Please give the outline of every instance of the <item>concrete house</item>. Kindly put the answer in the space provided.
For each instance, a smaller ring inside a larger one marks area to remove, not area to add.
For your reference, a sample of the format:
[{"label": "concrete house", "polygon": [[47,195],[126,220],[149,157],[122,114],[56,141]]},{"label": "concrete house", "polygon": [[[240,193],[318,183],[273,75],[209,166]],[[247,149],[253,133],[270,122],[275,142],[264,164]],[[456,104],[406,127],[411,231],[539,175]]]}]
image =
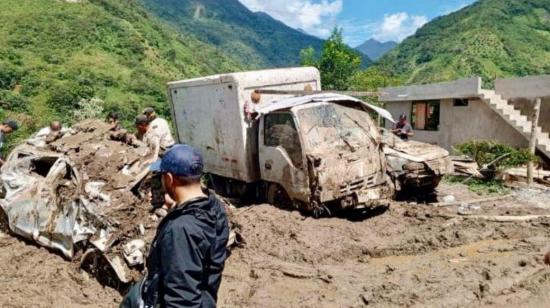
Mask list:
[{"label": "concrete house", "polygon": [[495,90],[482,90],[482,82],[480,77],[440,83],[381,89],[380,101],[385,103],[386,109],[391,112],[394,118],[398,118],[402,114],[406,114],[415,132],[413,139],[439,145],[451,151],[453,145],[475,139],[482,140],[496,140],[513,146],[527,147],[531,131],[530,117],[533,106],[532,102],[537,98],[542,98],[540,117],[537,130],[538,135],[537,150],[550,160],[550,75],[516,78],[495,80]]}]

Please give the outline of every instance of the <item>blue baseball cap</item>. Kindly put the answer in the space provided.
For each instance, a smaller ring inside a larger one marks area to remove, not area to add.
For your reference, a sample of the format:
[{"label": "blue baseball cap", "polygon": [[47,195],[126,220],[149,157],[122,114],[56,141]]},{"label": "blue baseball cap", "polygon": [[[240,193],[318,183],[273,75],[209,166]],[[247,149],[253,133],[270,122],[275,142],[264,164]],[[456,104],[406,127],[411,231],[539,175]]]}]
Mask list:
[{"label": "blue baseball cap", "polygon": [[200,178],[203,172],[203,158],[199,151],[190,146],[181,144],[176,144],[167,151],[162,158],[150,165],[150,172],[170,173],[176,176],[188,178]]}]

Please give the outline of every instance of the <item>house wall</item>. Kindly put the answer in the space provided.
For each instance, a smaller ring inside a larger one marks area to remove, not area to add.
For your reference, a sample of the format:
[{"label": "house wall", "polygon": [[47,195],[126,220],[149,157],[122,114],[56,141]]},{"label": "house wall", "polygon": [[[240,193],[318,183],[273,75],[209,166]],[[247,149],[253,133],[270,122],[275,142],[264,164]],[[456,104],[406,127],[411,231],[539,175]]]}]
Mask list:
[{"label": "house wall", "polygon": [[[448,150],[452,151],[452,146],[458,144],[475,139],[482,140],[495,140],[515,146],[519,146],[523,147],[528,145],[527,140],[495,112],[481,100],[470,100],[469,105],[464,107],[453,107],[453,99],[445,99],[441,100],[440,113],[440,125],[438,131],[425,131],[415,130],[415,136],[411,139],[438,145]],[[402,113],[407,114],[410,118],[412,102],[409,101],[405,102],[386,102],[386,108],[396,119]],[[389,122],[385,126],[390,127]]]},{"label": "house wall", "polygon": [[539,75],[537,76],[532,76],[512,78],[500,79],[495,79],[495,92],[507,99],[516,98],[525,98],[550,97],[550,75]]},{"label": "house wall", "polygon": [[503,98],[508,99],[509,103],[513,104],[516,109],[520,110],[523,115],[530,116],[533,110],[533,105],[531,99],[542,97],[541,111],[538,125],[539,124],[545,132],[550,132],[550,75],[539,75],[537,76],[531,76],[515,78],[497,79],[495,81],[495,93],[502,95]]}]

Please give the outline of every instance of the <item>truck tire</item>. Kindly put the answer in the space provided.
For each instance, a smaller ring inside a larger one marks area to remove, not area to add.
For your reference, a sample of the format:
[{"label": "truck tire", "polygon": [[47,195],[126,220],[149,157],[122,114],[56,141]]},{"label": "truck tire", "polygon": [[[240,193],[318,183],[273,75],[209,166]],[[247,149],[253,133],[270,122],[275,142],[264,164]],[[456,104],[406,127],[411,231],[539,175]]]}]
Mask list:
[{"label": "truck tire", "polygon": [[236,203],[242,202],[247,203],[253,201],[254,193],[253,195],[254,190],[250,187],[252,186],[243,182],[237,181],[213,174],[208,174],[208,187],[214,190],[215,192],[224,197],[230,199],[231,202]]},{"label": "truck tire", "polygon": [[289,209],[293,208],[292,201],[286,192],[285,189],[278,184],[274,183],[268,183],[266,191],[266,199],[267,203],[274,205],[281,208]]}]

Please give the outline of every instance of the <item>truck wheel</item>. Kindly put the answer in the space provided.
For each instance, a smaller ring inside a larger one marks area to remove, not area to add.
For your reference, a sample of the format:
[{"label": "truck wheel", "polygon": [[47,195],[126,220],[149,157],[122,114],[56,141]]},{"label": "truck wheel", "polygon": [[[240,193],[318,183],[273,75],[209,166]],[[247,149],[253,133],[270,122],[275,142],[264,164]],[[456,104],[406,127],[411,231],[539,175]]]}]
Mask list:
[{"label": "truck wheel", "polygon": [[1,207],[0,208],[0,232],[9,233],[11,232],[9,226],[9,219],[7,215]]},{"label": "truck wheel", "polygon": [[271,183],[267,186],[266,197],[266,201],[270,204],[283,208],[292,208],[292,201],[286,192],[284,188],[282,188],[279,184]]},{"label": "truck wheel", "polygon": [[209,174],[208,181],[208,187],[213,189],[217,193],[222,196],[228,199],[233,203],[248,203],[254,201],[255,191],[248,185],[246,183],[235,180],[230,179],[220,176],[212,174]]}]

